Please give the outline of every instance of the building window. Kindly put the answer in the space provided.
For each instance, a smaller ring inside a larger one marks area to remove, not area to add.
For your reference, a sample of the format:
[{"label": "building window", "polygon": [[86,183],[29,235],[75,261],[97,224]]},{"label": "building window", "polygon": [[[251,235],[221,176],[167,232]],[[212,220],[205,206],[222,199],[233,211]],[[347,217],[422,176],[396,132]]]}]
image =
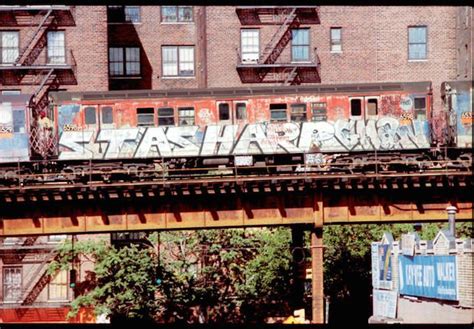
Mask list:
[{"label": "building window", "polygon": [[333,52],[342,52],[342,28],[338,27],[336,28],[331,28],[330,31],[330,51]]},{"label": "building window", "polygon": [[287,108],[287,104],[282,103],[280,104],[270,104],[270,117],[271,121],[287,121],[287,112],[286,114]]},{"label": "building window", "polygon": [[409,60],[427,59],[427,26],[418,26],[416,27],[408,27],[408,51],[409,55],[408,56]]},{"label": "building window", "polygon": [[109,50],[109,76],[140,76],[140,48],[136,47],[110,47]]},{"label": "building window", "polygon": [[86,107],[84,111],[85,113],[85,124],[87,125],[96,124],[96,108],[94,107]]},{"label": "building window", "polygon": [[18,237],[6,237],[2,239],[2,243],[5,245],[16,245],[21,243],[22,241],[22,239]]},{"label": "building window", "polygon": [[141,15],[139,6],[108,6],[108,22],[126,22],[137,23],[141,21]]},{"label": "building window", "polygon": [[239,120],[246,120],[247,118],[247,112],[246,103],[236,103],[236,119]]},{"label": "building window", "polygon": [[112,107],[108,106],[106,107],[102,107],[101,110],[101,123],[104,124],[112,124],[113,122],[113,111]]},{"label": "building window", "polygon": [[21,90],[15,90],[11,89],[13,90],[3,90],[1,91],[1,95],[19,95],[21,94]]},{"label": "building window", "polygon": [[48,64],[63,64],[66,62],[65,53],[65,35],[64,31],[49,31],[47,34],[47,60]]},{"label": "building window", "polygon": [[194,76],[194,46],[162,46],[163,76],[167,77],[174,76]]},{"label": "building window", "polygon": [[307,120],[306,104],[292,104],[291,107],[291,121],[296,122],[302,122]]},{"label": "building window", "polygon": [[376,98],[375,98],[368,99],[367,108],[367,115],[370,116],[376,116],[378,113],[378,102]]},{"label": "building window", "polygon": [[48,242],[53,243],[59,243],[64,241],[67,237],[67,235],[48,235]]},{"label": "building window", "polygon": [[154,109],[152,108],[138,108],[136,109],[137,113],[137,126],[154,126]]},{"label": "building window", "polygon": [[161,126],[173,126],[174,124],[174,109],[172,108],[159,108],[158,111],[158,125]]},{"label": "building window", "polygon": [[178,116],[179,126],[191,126],[195,124],[195,111],[193,107],[181,107],[183,108],[178,108]]},{"label": "building window", "polygon": [[241,29],[241,54],[242,62],[257,62],[259,58],[259,29]]},{"label": "building window", "polygon": [[362,112],[362,105],[361,107],[362,102],[361,99],[351,99],[350,103],[351,107],[351,116],[361,116]]},{"label": "building window", "polygon": [[309,29],[293,29],[292,32],[292,61],[295,62],[305,61],[309,61]]},{"label": "building window", "polygon": [[415,116],[416,120],[426,120],[426,101],[425,97],[415,97],[414,100]]},{"label": "building window", "polygon": [[218,105],[219,119],[221,121],[225,121],[230,119],[230,115],[229,104],[227,103],[221,103]]},{"label": "building window", "polygon": [[162,22],[192,22],[193,20],[193,10],[191,6],[162,6],[161,8]]},{"label": "building window", "polygon": [[315,103],[311,103],[312,113],[312,121],[327,121],[327,106],[326,102],[313,102]]},{"label": "building window", "polygon": [[19,55],[19,32],[13,31],[0,31],[0,49],[1,47],[0,56],[0,63],[5,64],[14,63]]},{"label": "building window", "polygon": [[48,289],[48,299],[51,300],[67,300],[68,298],[68,286],[67,273],[69,273],[65,270],[63,270],[58,272],[56,276],[49,282]]},{"label": "building window", "polygon": [[22,271],[21,267],[4,267],[3,276],[3,285],[4,289],[3,294],[4,301],[18,301],[21,299],[22,281]]}]

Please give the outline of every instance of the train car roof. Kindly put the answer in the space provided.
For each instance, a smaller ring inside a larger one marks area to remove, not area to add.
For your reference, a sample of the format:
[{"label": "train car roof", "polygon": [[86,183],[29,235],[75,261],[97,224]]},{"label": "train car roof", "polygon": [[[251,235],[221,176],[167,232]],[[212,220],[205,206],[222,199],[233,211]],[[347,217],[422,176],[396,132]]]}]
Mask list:
[{"label": "train car roof", "polygon": [[396,91],[427,92],[431,87],[431,81],[424,81],[422,82],[399,82],[377,83],[360,83],[344,84],[297,86],[274,86],[252,87],[227,88],[185,89],[155,90],[123,90],[96,92],[50,92],[50,95],[55,102],[68,101],[93,100],[130,99],[165,98],[194,97],[194,98],[203,97],[232,97],[262,95],[304,94],[308,93],[323,94],[330,93],[365,92],[388,91]]}]

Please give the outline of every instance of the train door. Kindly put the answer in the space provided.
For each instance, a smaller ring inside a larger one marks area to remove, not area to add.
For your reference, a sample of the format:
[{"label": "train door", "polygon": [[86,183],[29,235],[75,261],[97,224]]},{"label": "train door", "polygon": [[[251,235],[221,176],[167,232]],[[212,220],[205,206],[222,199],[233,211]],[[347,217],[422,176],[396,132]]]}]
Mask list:
[{"label": "train door", "polygon": [[85,130],[97,130],[98,126],[98,110],[97,112],[98,106],[96,105],[87,105],[83,107],[84,119],[84,126]]},{"label": "train door", "polygon": [[379,105],[379,97],[375,96],[368,96],[364,97],[350,97],[350,120],[361,120],[376,119],[378,115]]}]

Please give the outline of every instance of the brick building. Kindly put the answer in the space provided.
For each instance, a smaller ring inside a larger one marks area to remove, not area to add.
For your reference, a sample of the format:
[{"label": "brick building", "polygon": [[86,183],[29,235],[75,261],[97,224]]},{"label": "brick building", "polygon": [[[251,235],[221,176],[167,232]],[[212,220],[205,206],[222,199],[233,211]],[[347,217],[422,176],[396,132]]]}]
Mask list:
[{"label": "brick building", "polygon": [[[297,7],[163,6],[0,6],[0,96],[14,93],[31,94],[30,111],[33,135],[35,121],[40,111],[48,111],[48,92],[52,90],[85,91],[101,91],[125,89],[160,89],[238,87],[293,84],[324,84],[409,81],[432,81],[435,113],[442,110],[440,87],[443,81],[458,80],[472,80],[473,15],[471,7],[385,7],[303,6]],[[20,278],[21,286],[29,280],[24,274],[37,270],[28,268],[23,259],[9,258],[7,266],[5,252],[2,258],[2,299],[5,305],[7,277]],[[34,255],[52,245],[40,239],[21,240],[7,240],[5,249],[14,254],[17,245]],[[30,304],[45,302],[47,292],[37,291]],[[20,290],[26,295],[28,287],[22,286]]]}]

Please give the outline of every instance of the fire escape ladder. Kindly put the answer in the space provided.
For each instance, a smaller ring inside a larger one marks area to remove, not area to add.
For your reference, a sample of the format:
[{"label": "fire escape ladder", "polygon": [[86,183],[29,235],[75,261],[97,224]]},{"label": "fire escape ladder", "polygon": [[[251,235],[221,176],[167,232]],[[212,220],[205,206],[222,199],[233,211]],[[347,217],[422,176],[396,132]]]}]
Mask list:
[{"label": "fire escape ladder", "polygon": [[297,66],[294,66],[291,70],[287,71],[288,73],[287,77],[283,83],[282,85],[289,85],[294,84],[295,80],[295,79],[297,76]]},{"label": "fire escape ladder", "polygon": [[[48,273],[48,266],[50,262],[56,260],[59,255],[56,249],[52,249],[30,277],[30,279],[25,286],[24,297],[22,301],[21,305],[31,305],[36,299],[44,288],[51,280],[57,272],[50,275]],[[54,255],[56,256],[52,259],[50,258]]]},{"label": "fire escape ladder", "polygon": [[26,237],[24,241],[23,242],[22,246],[24,247],[26,246],[30,246],[34,245],[34,244],[38,238],[38,236],[36,235],[32,236],[30,236]]},{"label": "fire escape ladder", "polygon": [[29,106],[33,120],[30,129],[30,143],[32,150],[35,154],[45,158],[49,155],[55,154],[55,149],[57,142],[57,137],[52,130],[50,131],[45,130],[38,125],[38,119],[42,110],[45,110],[49,104],[49,91],[57,89],[60,84],[58,78],[54,72],[55,68],[51,68],[44,76],[40,85],[30,99]]},{"label": "fire escape ladder", "polygon": [[299,24],[297,19],[296,8],[293,8],[289,14],[285,18],[284,22],[280,26],[264,49],[259,59],[259,63],[269,64],[273,64],[279,56],[291,38],[291,27]]},{"label": "fire escape ladder", "polygon": [[15,62],[15,65],[28,65],[32,64],[44,46],[44,44],[38,47],[37,45],[43,37],[45,32],[54,20],[54,16],[52,15],[53,9],[49,9],[41,20],[39,24],[32,34],[25,46],[20,52]]}]

